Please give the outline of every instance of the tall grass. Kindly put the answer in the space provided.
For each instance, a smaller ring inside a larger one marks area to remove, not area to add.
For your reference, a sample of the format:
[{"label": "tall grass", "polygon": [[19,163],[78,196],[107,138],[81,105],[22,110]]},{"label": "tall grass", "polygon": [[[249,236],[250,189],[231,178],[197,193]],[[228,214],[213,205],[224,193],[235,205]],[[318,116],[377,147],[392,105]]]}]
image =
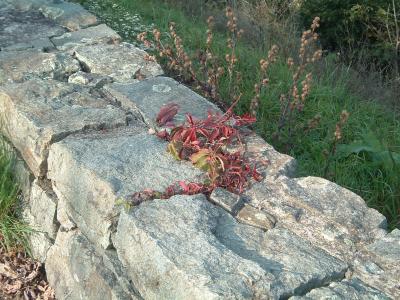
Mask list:
[{"label": "tall grass", "polygon": [[[387,217],[391,228],[400,227],[400,167],[394,163],[392,168],[386,169],[372,160],[369,154],[365,152],[354,153],[344,156],[337,153],[333,157],[326,173],[326,153],[330,148],[335,131],[335,127],[343,110],[347,110],[351,115],[343,130],[341,144],[349,144],[362,139],[366,132],[370,132],[379,137],[382,146],[396,153],[400,152],[400,121],[397,113],[389,109],[378,101],[368,101],[352,87],[357,84],[351,70],[338,64],[334,55],[327,55],[312,71],[315,78],[304,109],[296,124],[298,134],[293,137],[292,146],[289,150],[282,140],[271,139],[277,129],[281,112],[280,95],[288,91],[292,80],[292,73],[287,66],[285,52],[269,70],[270,81],[267,89],[263,91],[257,113],[258,121],[255,126],[255,130],[280,151],[289,153],[298,160],[298,176],[324,176],[353,191],[363,197],[369,206],[377,209]],[[116,1],[108,0],[79,0],[91,11],[103,17],[111,27],[118,29],[121,23],[120,13],[138,15],[143,26],[150,28],[155,26],[162,32],[168,32],[170,21],[176,22],[176,30],[182,39],[185,50],[190,54],[194,55],[205,46],[207,35],[207,25],[203,18],[189,17],[176,6],[171,6],[159,0],[139,0],[135,1],[125,0]],[[266,47],[251,43],[245,38],[237,44],[237,53],[239,60],[236,68],[241,72],[243,76],[238,88],[242,93],[241,101],[237,107],[239,113],[248,112],[251,99],[254,97],[254,84],[259,78],[258,68],[260,59],[265,58],[267,54]],[[226,42],[226,34],[222,32],[215,32],[212,52],[223,59],[227,53]],[[301,130],[315,115],[319,115],[321,120],[317,126],[306,134]],[[227,80],[221,80],[221,99],[230,100],[230,88]],[[126,40],[136,42],[134,34],[125,36]]]},{"label": "tall grass", "polygon": [[13,169],[15,162],[15,158],[3,138],[0,135],[0,246],[4,248],[8,251],[18,247],[23,249],[29,252],[28,241],[28,237],[32,230],[21,220],[20,211],[20,205],[18,197],[19,195],[19,190],[16,179],[13,174]]}]

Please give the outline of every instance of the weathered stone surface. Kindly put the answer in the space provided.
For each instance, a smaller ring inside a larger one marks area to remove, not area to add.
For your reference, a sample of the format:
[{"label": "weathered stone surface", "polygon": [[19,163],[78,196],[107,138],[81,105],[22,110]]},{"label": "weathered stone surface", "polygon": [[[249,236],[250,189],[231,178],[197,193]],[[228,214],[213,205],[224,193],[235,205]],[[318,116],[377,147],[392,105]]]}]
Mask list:
[{"label": "weathered stone surface", "polygon": [[24,12],[12,9],[3,8],[0,12],[0,51],[34,49],[41,50],[54,48],[54,45],[50,42],[49,37],[60,35],[62,35],[66,30],[56,25],[53,21],[44,19],[42,15],[38,12],[32,11]]},{"label": "weathered stone surface", "polygon": [[400,298],[400,283],[398,279],[400,275],[400,231],[396,229],[377,240],[371,244],[361,248],[357,252],[353,261],[354,276],[357,276],[367,284],[386,293],[386,294],[394,299]]},{"label": "weathered stone surface", "polygon": [[44,184],[39,184],[38,180],[35,180],[32,185],[29,199],[25,199],[24,204],[24,208],[22,214],[25,221],[33,230],[33,233],[29,236],[30,248],[33,257],[41,262],[45,262],[48,250],[54,242],[59,225],[56,221],[56,211],[57,203],[56,196],[46,188],[41,186]]},{"label": "weathered stone surface", "polygon": [[11,8],[11,6],[8,2],[7,0],[0,0],[0,9]]},{"label": "weathered stone surface", "polygon": [[0,87],[0,118],[3,123],[3,132],[19,151],[32,171],[37,176],[43,176],[46,171],[46,158],[50,144],[72,133],[88,129],[110,128],[125,125],[126,120],[125,112],[110,105],[104,100],[91,96],[88,91],[80,87],[50,80],[43,81],[34,79],[18,84],[10,84]]},{"label": "weathered stone surface", "polygon": [[[56,216],[58,222],[59,222],[61,231],[69,231],[77,228],[77,227],[72,218],[68,213],[65,201],[58,201]],[[52,187],[52,188],[56,195],[61,195],[61,194],[57,189],[53,182]]]},{"label": "weathered stone surface", "polygon": [[44,264],[47,259],[47,254],[50,248],[54,243],[54,240],[49,238],[49,236],[45,233],[38,231],[34,231],[29,237],[29,244],[31,253],[33,258]]},{"label": "weathered stone surface", "polygon": [[[389,260],[371,252],[375,246],[371,246],[370,250],[364,246],[368,244],[377,245],[381,242],[386,245],[386,241],[394,241],[390,238],[385,240],[386,230],[385,232],[386,220],[382,215],[366,206],[365,202],[357,195],[324,179],[312,177],[292,179],[281,176],[279,177],[267,177],[263,182],[254,184],[246,194],[251,204],[266,210],[276,217],[278,226],[287,228],[311,242],[312,244],[325,250],[332,255],[346,261],[354,271],[354,275],[370,286],[383,292],[389,296],[395,298],[400,296],[400,287],[395,279],[400,277],[400,264],[391,262],[389,254]],[[399,246],[394,244],[393,248],[386,246],[388,253],[395,253],[391,250]]]},{"label": "weathered stone surface", "polygon": [[33,50],[28,50],[24,51],[0,51],[0,85],[3,84],[13,82],[19,82],[36,77],[43,79],[53,79],[66,80],[68,76],[80,70],[80,66],[78,61],[73,59],[70,55],[63,53],[46,53]]},{"label": "weathered stone surface", "polygon": [[243,201],[240,196],[232,193],[222,188],[217,187],[213,191],[210,196],[210,200],[215,204],[221,207],[226,210],[232,214],[236,214],[239,209],[243,206]]},{"label": "weathered stone surface", "polygon": [[112,77],[117,82],[129,82],[136,78],[136,74],[139,72],[147,78],[164,74],[161,68],[156,62],[146,60],[146,52],[128,43],[122,43],[120,44],[102,44],[87,46],[81,46],[75,49],[75,56],[84,66],[87,71]]},{"label": "weathered stone surface", "polygon": [[208,202],[203,195],[196,196],[176,196],[167,200],[158,200],[143,203],[130,213],[121,213],[114,242],[119,258],[127,269],[129,277],[145,299],[241,299],[266,298],[277,299],[308,291],[314,287],[334,279],[341,279],[344,275],[347,265],[308,243],[301,238],[284,229],[276,229],[266,232],[256,228],[238,223],[230,214]]},{"label": "weathered stone surface", "polygon": [[45,17],[54,20],[58,24],[70,30],[70,31],[74,31],[94,25],[97,23],[97,18],[93,15],[77,4],[60,1],[54,1],[53,4],[52,2],[42,4],[39,9]]},{"label": "weathered stone surface", "polygon": [[6,2],[10,3],[15,9],[25,12],[31,10],[38,9],[43,5],[53,3],[53,0],[6,0]]},{"label": "weathered stone surface", "polygon": [[98,74],[90,73],[79,71],[69,76],[68,81],[70,83],[89,86],[90,87],[94,87],[98,88],[102,87],[106,84],[110,83],[113,81],[111,77]]},{"label": "weathered stone surface", "polygon": [[32,184],[31,197],[29,203],[29,211],[33,218],[33,223],[29,224],[36,230],[47,234],[50,238],[55,239],[58,228],[59,227],[56,221],[56,216],[57,202],[56,195],[52,191],[42,187],[36,179]]},{"label": "weathered stone surface", "polygon": [[68,50],[73,51],[73,49],[81,45],[92,45],[98,43],[114,43],[120,41],[121,37],[113,30],[103,23],[99,25],[83,29],[73,32],[68,32],[60,36],[55,37],[51,39],[57,49],[63,51]]},{"label": "weathered stone surface", "polygon": [[350,280],[344,280],[340,282],[333,282],[328,286],[315,289],[308,293],[304,296],[299,296],[291,297],[290,300],[309,300],[332,299],[337,299],[356,300],[360,299],[371,300],[387,300],[391,299],[381,292],[364,284],[363,282],[358,279],[352,279]]},{"label": "weathered stone surface", "polygon": [[315,177],[305,177],[305,178],[292,179],[293,184],[289,183],[288,187],[295,187],[296,184],[310,195],[308,196],[299,194],[302,201],[304,201],[314,208],[335,219],[337,222],[351,226],[358,230],[364,231],[367,236],[373,231],[377,229],[385,229],[387,226],[386,218],[376,210],[368,207],[363,199],[354,193],[336,184],[324,179]]},{"label": "weathered stone surface", "polygon": [[177,162],[166,150],[166,144],[155,137],[147,134],[147,129],[138,123],[133,127],[99,134],[71,136],[58,143],[52,145],[49,157],[49,170],[48,177],[52,180],[59,199],[65,203],[68,213],[83,233],[93,242],[105,248],[109,247],[111,228],[118,210],[115,206],[116,200],[127,197],[136,192],[146,189],[152,189],[160,191],[179,180],[196,181],[202,173],[187,162]]},{"label": "weathered stone surface", "polygon": [[268,230],[273,228],[275,226],[276,220],[273,216],[269,214],[265,211],[246,204],[238,213],[237,215],[237,219],[241,222],[264,230]]},{"label": "weathered stone surface", "polygon": [[119,284],[118,280],[114,274],[104,266],[103,258],[97,254],[87,239],[77,230],[66,232],[59,232],[54,246],[50,248],[45,266],[48,280],[55,290],[57,299],[86,299],[95,300],[102,299],[106,300],[117,299],[137,299],[134,294],[128,295]]},{"label": "weathered stone surface", "polygon": [[258,171],[262,173],[265,176],[277,176],[282,175],[290,177],[295,174],[296,166],[296,160],[288,155],[280,153],[277,151],[270,145],[264,141],[261,137],[250,130],[243,130],[243,142],[245,145],[245,155],[249,160],[258,162]]},{"label": "weathered stone surface", "polygon": [[400,265],[400,229],[395,229],[384,237],[367,246],[367,249],[380,258],[391,262]]},{"label": "weathered stone surface", "polygon": [[277,177],[267,176],[263,182],[256,183],[245,193],[253,206],[264,209],[275,217],[280,225],[290,229],[301,236],[307,237],[308,240],[336,256],[343,259],[352,257],[357,243],[366,243],[379,237],[384,233],[385,219],[382,215],[368,208],[359,196],[324,179],[311,177],[292,179],[283,176]]},{"label": "weathered stone surface", "polygon": [[199,95],[195,93],[183,85],[170,78],[164,77],[155,77],[132,84],[124,84],[114,83],[104,88],[125,108],[140,111],[147,124],[155,125],[155,119],[162,106],[172,102],[177,103],[180,107],[178,114],[174,117],[176,122],[184,122],[186,113],[190,113],[197,118],[206,118],[208,110],[219,111],[217,107]]},{"label": "weathered stone surface", "polygon": [[[385,295],[400,300],[400,231],[386,232],[386,220],[382,215],[367,207],[362,199],[347,190],[320,178],[294,178],[295,160],[276,151],[258,136],[249,131],[243,131],[247,158],[258,161],[261,173],[265,176],[262,182],[253,182],[241,198],[217,188],[211,195],[211,204],[202,196],[175,196],[170,199],[145,202],[127,212],[117,205],[117,200],[128,199],[133,193],[147,189],[162,190],[179,180],[202,182],[205,176],[189,163],[175,161],[166,151],[165,143],[146,133],[148,129],[139,119],[155,127],[154,119],[163,105],[174,102],[182,106],[175,122],[182,122],[188,112],[199,118],[206,118],[208,109],[218,111],[217,107],[172,79],[154,76],[162,74],[159,65],[145,60],[145,53],[127,44],[120,44],[120,37],[106,25],[81,29],[96,23],[95,18],[77,5],[58,0],[0,0],[0,117],[4,132],[34,173],[41,178],[33,183],[33,176],[24,163],[19,164],[24,200],[28,203],[24,215],[38,232],[31,236],[32,252],[40,261],[46,261],[49,281],[57,290],[57,299],[280,299],[292,298],[319,299],[386,299]],[[141,74],[151,78],[143,81],[133,79],[141,67]],[[67,33],[59,24],[71,30],[81,30]],[[83,70],[79,72],[78,59]]]}]

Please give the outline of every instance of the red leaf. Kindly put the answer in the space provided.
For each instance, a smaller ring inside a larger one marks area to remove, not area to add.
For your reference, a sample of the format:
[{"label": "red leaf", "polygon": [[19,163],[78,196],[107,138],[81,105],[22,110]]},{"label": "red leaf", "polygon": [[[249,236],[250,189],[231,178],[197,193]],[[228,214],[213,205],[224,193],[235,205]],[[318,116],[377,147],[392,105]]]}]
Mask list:
[{"label": "red leaf", "polygon": [[160,138],[165,140],[169,140],[170,135],[169,134],[166,130],[162,130],[162,131],[157,132],[156,136]]},{"label": "red leaf", "polygon": [[170,103],[168,104],[163,106],[160,110],[156,118],[158,125],[162,126],[172,121],[179,109],[179,105],[175,103]]}]

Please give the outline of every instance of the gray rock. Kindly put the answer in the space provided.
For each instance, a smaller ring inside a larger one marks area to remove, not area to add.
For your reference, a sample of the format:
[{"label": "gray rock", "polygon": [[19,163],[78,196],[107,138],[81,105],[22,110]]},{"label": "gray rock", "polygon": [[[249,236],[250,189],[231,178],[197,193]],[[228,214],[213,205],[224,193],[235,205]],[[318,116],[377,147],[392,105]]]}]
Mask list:
[{"label": "gray rock", "polygon": [[202,97],[183,85],[170,78],[164,77],[155,77],[132,84],[122,84],[116,83],[106,86],[105,89],[125,108],[140,111],[146,122],[152,126],[155,126],[155,119],[162,106],[172,102],[178,104],[180,107],[178,114],[174,117],[177,123],[184,122],[186,113],[190,113],[197,118],[206,118],[208,110],[216,111],[220,111],[217,107]]},{"label": "gray rock", "polygon": [[24,206],[22,214],[24,220],[30,227],[33,231],[29,236],[30,250],[33,257],[43,263],[47,257],[47,252],[53,244],[59,227],[55,217],[57,202],[55,195],[36,180],[32,183],[32,188],[30,194],[30,198],[25,200]]},{"label": "gray rock", "polygon": [[395,229],[383,238],[367,246],[367,249],[373,253],[373,254],[393,263],[398,265],[400,270],[400,229]]},{"label": "gray rock", "polygon": [[161,67],[155,62],[146,60],[146,52],[128,43],[106,45],[102,44],[87,46],[81,46],[75,49],[75,55],[88,72],[96,73],[102,75],[106,75],[112,78],[117,82],[128,82],[135,78],[135,75],[139,72],[146,77],[151,77],[163,74]]},{"label": "gray rock", "polygon": [[13,9],[4,9],[1,11],[0,22],[0,51],[35,49],[39,51],[55,48],[54,47],[49,38],[55,36],[62,35],[66,30],[61,27],[56,25],[53,21],[47,20],[38,12],[33,11],[23,12]]},{"label": "gray rock", "polygon": [[63,53],[44,53],[32,49],[24,51],[0,51],[0,85],[3,84],[13,82],[19,82],[36,77],[43,79],[53,79],[66,80],[68,76],[80,70],[80,66],[78,61],[73,59],[70,55]]},{"label": "gray rock", "polygon": [[44,263],[47,259],[47,254],[50,248],[54,243],[54,240],[49,238],[47,234],[42,232],[34,231],[29,237],[29,245],[32,257],[42,263]]},{"label": "gray rock", "polygon": [[119,284],[115,275],[108,269],[104,265],[103,258],[97,254],[89,242],[78,230],[66,232],[59,232],[55,243],[49,250],[45,266],[47,277],[51,286],[54,287],[57,299],[86,299],[95,300],[102,299],[106,300],[119,299],[138,299],[133,295],[128,295]]},{"label": "gray rock", "polygon": [[36,230],[47,234],[49,238],[54,240],[59,227],[56,221],[56,217],[57,201],[55,194],[50,190],[41,186],[37,180],[35,180],[32,185],[31,196],[29,203],[29,211],[33,218],[33,222],[30,222],[30,225]]},{"label": "gray rock", "polygon": [[8,2],[8,0],[0,0],[0,9],[7,9],[11,8],[11,6]]},{"label": "gray rock", "polygon": [[383,299],[387,300],[391,299],[381,292],[377,290],[366,285],[359,279],[354,278],[350,280],[345,280],[338,282],[333,282],[328,286],[315,289],[303,296],[299,296],[291,297],[290,300],[309,300],[330,299],[357,300],[361,299],[370,300],[378,300]]},{"label": "gray rock", "polygon": [[42,14],[47,18],[54,20],[58,24],[70,30],[70,31],[74,31],[91,26],[95,25],[97,22],[97,18],[86,10],[81,6],[77,4],[61,1],[55,1],[53,2],[45,2],[41,5],[39,9]]},{"label": "gray rock", "polygon": [[74,48],[75,48],[81,45],[91,45],[99,43],[115,43],[121,40],[121,37],[113,30],[105,24],[102,24],[95,26],[79,30],[79,31],[65,33],[63,35],[52,38],[51,40],[58,50],[64,51],[69,50],[73,52]]},{"label": "gray rock", "polygon": [[217,187],[213,191],[210,196],[210,200],[215,204],[221,207],[226,210],[232,214],[236,214],[239,209],[243,206],[243,201],[240,196],[232,193],[222,188]]},{"label": "gray rock", "polygon": [[[336,184],[324,179],[315,177],[306,177],[304,178],[294,179],[293,182],[306,191],[310,196],[299,193],[301,200],[307,203],[307,204],[329,216],[335,218],[339,223],[346,224],[360,230],[364,230],[367,234],[376,229],[386,229],[387,225],[386,218],[376,210],[368,207],[363,199],[354,193]],[[289,184],[288,187],[295,187],[295,184]]]},{"label": "gray rock", "polygon": [[379,237],[384,231],[385,219],[382,215],[367,207],[365,203],[359,196],[324,179],[311,177],[292,179],[283,176],[277,177],[267,176],[263,182],[256,183],[249,189],[245,193],[253,206],[263,209],[274,216],[280,225],[290,229],[337,257],[351,260],[357,244],[371,241]]},{"label": "gray rock", "polygon": [[79,71],[69,76],[68,81],[70,83],[89,86],[90,87],[102,88],[104,85],[112,82],[113,81],[111,77],[98,74],[90,73]]},{"label": "gray rock", "polygon": [[344,276],[347,265],[308,243],[301,238],[284,229],[275,229],[265,232],[254,227],[240,224],[227,212],[209,203],[202,194],[197,196],[176,196],[166,200],[158,200],[143,203],[130,213],[121,212],[114,243],[120,260],[127,269],[127,273],[144,298],[151,299],[272,299],[283,298],[309,290],[314,287]]},{"label": "gray rock", "polygon": [[[77,227],[72,218],[68,213],[65,201],[58,201],[56,216],[56,218],[60,225],[60,230],[63,231],[69,231],[77,228]],[[52,188],[56,195],[61,195],[61,192],[57,190],[57,187],[52,182]]]},{"label": "gray rock", "polygon": [[61,202],[64,201],[68,213],[83,233],[94,243],[104,248],[110,246],[110,236],[119,208],[115,206],[118,199],[129,198],[133,193],[148,189],[162,191],[170,185],[180,180],[191,181],[198,181],[202,173],[187,162],[176,161],[166,150],[166,144],[154,136],[143,133],[148,130],[138,123],[133,127],[96,134],[71,136],[58,143],[52,145],[49,157],[49,171],[48,176],[53,182],[57,194]]},{"label": "gray rock", "polygon": [[25,12],[27,11],[39,9],[42,6],[47,4],[51,4],[55,1],[53,0],[4,0],[9,3],[13,6],[14,9]]},{"label": "gray rock", "polygon": [[78,132],[83,130],[109,128],[126,125],[126,119],[125,112],[109,105],[105,100],[94,97],[86,90],[80,87],[50,80],[44,81],[35,79],[18,84],[10,84],[0,87],[0,118],[3,123],[3,132],[19,151],[33,173],[38,177],[43,176],[46,171],[46,160],[50,144],[59,140],[72,133]]},{"label": "gray rock", "polygon": [[245,156],[251,161],[258,163],[257,170],[265,176],[278,176],[283,175],[289,177],[294,176],[296,169],[296,160],[292,157],[288,155],[280,153],[277,151],[270,145],[261,138],[261,137],[250,130],[242,130],[243,140],[242,142],[245,144]]},{"label": "gray rock", "polygon": [[273,229],[276,223],[276,219],[265,211],[261,209],[258,209],[250,205],[246,205],[238,212],[237,217],[237,218],[240,222],[265,230]]}]

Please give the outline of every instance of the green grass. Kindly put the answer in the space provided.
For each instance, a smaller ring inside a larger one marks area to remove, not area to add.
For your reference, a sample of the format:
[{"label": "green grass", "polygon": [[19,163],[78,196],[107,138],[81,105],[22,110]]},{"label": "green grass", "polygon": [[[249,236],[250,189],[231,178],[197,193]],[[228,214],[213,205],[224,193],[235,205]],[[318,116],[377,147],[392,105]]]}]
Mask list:
[{"label": "green grass", "polygon": [[[306,135],[299,133],[294,138],[294,148],[287,152],[298,160],[298,176],[323,176],[326,162],[323,151],[329,148],[340,112],[345,109],[351,114],[349,121],[344,130],[342,143],[349,144],[361,138],[365,132],[373,132],[380,140],[383,146],[394,152],[400,152],[400,122],[397,114],[376,101],[367,101],[350,91],[349,84],[353,80],[346,68],[339,67],[331,57],[326,57],[316,71],[318,75],[312,87],[312,92],[307,101],[304,112],[296,123],[299,127],[318,113],[322,118],[319,127]],[[126,40],[134,42],[137,33],[154,26],[167,33],[169,21],[174,21],[177,25],[177,31],[182,38],[187,51],[193,53],[198,49],[203,47],[206,37],[206,25],[202,19],[189,18],[180,10],[175,7],[170,7],[158,0],[114,0],[100,1],[78,0],[121,34]],[[370,206],[377,209],[387,217],[391,228],[400,227],[400,166],[394,165],[390,168],[385,168],[372,160],[369,154],[365,152],[344,157],[337,155],[332,160],[327,178],[353,191],[363,197]],[[290,73],[285,63],[279,60],[270,71],[270,86],[263,96],[257,118],[256,131],[279,150],[285,152],[283,143],[273,141],[271,137],[277,126],[280,113],[279,96],[287,91],[290,84]],[[260,49],[252,47],[246,41],[238,44],[239,62],[238,68],[244,77],[239,89],[244,93],[238,109],[239,113],[247,111],[249,102],[253,95],[253,86],[256,81],[259,58],[265,58],[267,54]],[[224,57],[226,52],[226,36],[218,32],[215,36],[214,53]],[[221,94],[227,99],[228,84],[225,80]],[[134,17],[136,23],[130,28],[126,21]]]},{"label": "green grass", "polygon": [[13,167],[15,162],[15,158],[0,135],[0,246],[7,250],[11,250],[15,248],[22,248],[29,253],[28,236],[31,232],[31,229],[22,221],[19,212],[19,201],[18,197],[19,193],[19,189],[13,174]]}]

